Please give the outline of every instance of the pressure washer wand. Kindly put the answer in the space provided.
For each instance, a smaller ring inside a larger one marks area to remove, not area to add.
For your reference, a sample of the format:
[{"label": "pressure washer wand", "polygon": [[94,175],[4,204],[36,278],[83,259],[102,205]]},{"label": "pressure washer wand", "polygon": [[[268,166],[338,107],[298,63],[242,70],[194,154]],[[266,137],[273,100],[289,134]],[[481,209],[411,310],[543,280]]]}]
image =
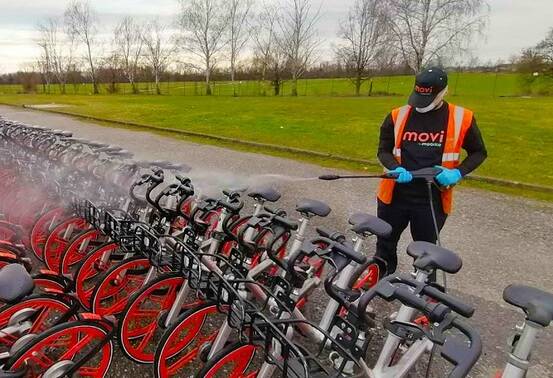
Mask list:
[{"label": "pressure washer wand", "polygon": [[343,179],[370,179],[374,178],[387,179],[395,179],[396,175],[385,174],[377,175],[336,175],[328,174],[326,175],[322,175],[318,177],[318,179],[326,181],[333,181]]}]

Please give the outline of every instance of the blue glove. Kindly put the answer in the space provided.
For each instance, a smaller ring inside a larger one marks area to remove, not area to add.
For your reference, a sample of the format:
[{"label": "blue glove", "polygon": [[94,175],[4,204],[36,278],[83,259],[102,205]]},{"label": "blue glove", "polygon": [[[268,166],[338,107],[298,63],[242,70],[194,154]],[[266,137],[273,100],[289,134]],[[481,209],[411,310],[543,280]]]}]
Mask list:
[{"label": "blue glove", "polygon": [[393,176],[397,176],[395,180],[398,183],[403,184],[411,182],[413,178],[412,174],[404,168],[403,167],[399,167],[395,169],[388,172],[389,175]]},{"label": "blue glove", "polygon": [[441,169],[441,172],[436,176],[436,180],[441,186],[446,187],[452,186],[457,184],[463,178],[459,169],[450,169],[440,166],[435,166],[435,168]]}]

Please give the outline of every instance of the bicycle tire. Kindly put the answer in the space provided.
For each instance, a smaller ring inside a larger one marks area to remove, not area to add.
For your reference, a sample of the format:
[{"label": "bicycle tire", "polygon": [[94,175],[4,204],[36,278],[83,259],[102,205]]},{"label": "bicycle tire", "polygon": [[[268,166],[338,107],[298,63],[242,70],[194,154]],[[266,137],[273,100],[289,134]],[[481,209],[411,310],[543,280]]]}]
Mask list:
[{"label": "bicycle tire", "polygon": [[[11,356],[4,366],[5,369],[16,371],[21,369],[25,366],[28,374],[32,367],[32,362],[38,356],[41,361],[41,365],[49,364],[48,368],[60,361],[75,358],[79,352],[85,352],[87,344],[82,344],[83,337],[78,342],[74,334],[81,335],[85,334],[89,337],[86,339],[98,338],[103,342],[110,337],[111,330],[105,325],[97,321],[89,320],[78,320],[73,322],[64,323],[54,327],[40,334],[23,346]],[[86,376],[103,377],[109,369],[113,356],[113,341],[109,340],[101,347],[100,365],[94,373],[91,373],[93,368],[88,368]],[[72,347],[61,356],[57,356],[54,361],[47,362],[45,359],[50,354],[57,351],[61,345],[65,335],[74,337],[66,343]],[[98,352],[88,360],[90,361],[98,356]],[[47,369],[43,367],[39,372],[42,373]]]},{"label": "bicycle tire", "polygon": [[[155,355],[154,362],[154,373],[155,377],[161,377],[165,378],[173,376],[183,376],[183,368],[188,364],[193,364],[193,369],[197,369],[198,364],[203,364],[199,357],[202,348],[216,337],[221,325],[226,321],[226,314],[220,313],[217,304],[212,301],[210,301],[189,310],[185,312],[176,320],[174,324],[165,330],[158,344]],[[193,345],[207,321],[207,317],[218,315],[221,319],[211,319],[211,322],[216,329],[215,333],[209,333],[190,351],[186,350]],[[176,362],[168,366],[175,358],[186,351],[182,357],[186,360],[177,359]],[[186,330],[186,334],[183,336],[182,330]]]}]

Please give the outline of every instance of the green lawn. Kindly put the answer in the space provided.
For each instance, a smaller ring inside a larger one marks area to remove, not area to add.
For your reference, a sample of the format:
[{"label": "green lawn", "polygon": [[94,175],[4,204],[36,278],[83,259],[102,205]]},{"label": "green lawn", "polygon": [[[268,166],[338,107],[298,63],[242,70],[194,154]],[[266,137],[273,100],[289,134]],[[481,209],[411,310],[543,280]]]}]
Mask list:
[{"label": "green lawn", "polygon": [[[514,96],[520,93],[518,74],[504,73],[497,74],[475,73],[451,73],[449,83],[451,95],[506,96]],[[298,84],[298,92],[300,96],[352,96],[355,92],[351,80],[340,78],[335,79],[310,79],[300,80]],[[272,96],[273,92],[269,82],[251,81],[239,81],[234,84],[223,81],[218,81],[211,84],[214,96],[257,96],[263,95]],[[413,82],[413,76],[393,76],[391,77],[374,77],[372,87],[373,93],[407,95],[412,88]],[[183,96],[205,95],[205,88],[203,82],[162,82],[161,87],[162,94],[168,95]],[[92,92],[91,84],[79,84],[77,85],[67,85],[66,90],[68,94],[86,95]],[[17,94],[22,92],[22,87],[18,85],[0,85],[0,94]],[[150,83],[139,83],[138,86],[141,94],[153,94],[154,86]],[[37,86],[37,90],[40,94],[47,90],[51,94],[59,94],[61,89],[56,85],[52,85],[48,88]],[[118,84],[119,94],[131,94],[131,89],[129,83]],[[291,86],[289,82],[284,82],[281,93],[284,96],[290,96]],[[370,85],[368,81],[363,84],[362,95],[368,95]],[[100,94],[108,94],[106,85],[100,84]],[[534,90],[539,91],[539,83],[536,83]]]},{"label": "green lawn", "polygon": [[[0,102],[18,105],[52,103],[70,105],[57,110],[115,120],[129,121],[168,128],[187,130],[273,144],[289,146],[364,159],[375,159],[379,125],[391,108],[404,103],[405,97],[319,97],[309,96],[296,98],[286,97],[230,97],[101,95],[97,96],[23,95],[0,95]],[[550,168],[553,155],[553,97],[528,98],[495,98],[487,96],[451,96],[450,101],[463,105],[474,110],[489,151],[489,159],[478,171],[479,175],[508,179],[553,187],[553,172]]]}]

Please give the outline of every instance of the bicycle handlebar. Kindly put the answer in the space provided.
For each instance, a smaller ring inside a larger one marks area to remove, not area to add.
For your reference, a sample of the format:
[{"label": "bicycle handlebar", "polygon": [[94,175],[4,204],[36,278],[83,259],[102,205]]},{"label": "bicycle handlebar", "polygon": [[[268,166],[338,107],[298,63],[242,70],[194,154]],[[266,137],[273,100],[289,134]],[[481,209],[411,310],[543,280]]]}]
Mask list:
[{"label": "bicycle handlebar", "polygon": [[[461,309],[469,306],[433,287],[426,285],[421,288],[417,286],[414,291],[405,285],[411,286],[409,281],[390,276],[380,281],[376,286],[362,295],[357,305],[350,305],[350,312],[352,309],[357,317],[371,323],[366,314],[366,308],[368,304],[374,297],[378,296],[390,302],[396,300],[423,313],[434,325],[432,332],[424,331],[425,335],[434,343],[442,345],[441,354],[446,360],[455,366],[448,376],[452,378],[461,378],[467,375],[479,358],[482,350],[482,345],[479,333],[468,324],[458,317],[459,312],[453,309],[457,306]],[[455,328],[464,334],[470,342],[470,346],[465,342],[460,342],[453,338],[444,336],[445,332],[451,328]],[[438,301],[438,303],[431,303],[418,295],[424,294]]]}]

